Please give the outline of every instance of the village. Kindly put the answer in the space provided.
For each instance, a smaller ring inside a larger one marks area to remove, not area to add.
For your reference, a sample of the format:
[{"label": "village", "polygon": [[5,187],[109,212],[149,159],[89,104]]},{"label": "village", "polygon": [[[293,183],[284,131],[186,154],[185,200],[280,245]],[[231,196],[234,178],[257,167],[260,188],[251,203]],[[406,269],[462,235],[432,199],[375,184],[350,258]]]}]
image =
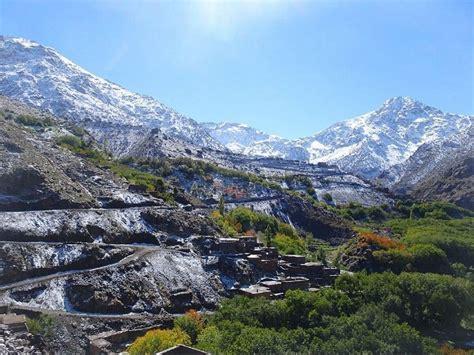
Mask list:
[{"label": "village", "polygon": [[256,236],[240,236],[236,238],[219,238],[217,244],[211,253],[222,258],[241,258],[247,260],[254,268],[255,272],[261,276],[255,284],[247,285],[242,285],[237,281],[231,288],[232,293],[252,297],[264,297],[274,299],[282,298],[287,290],[294,289],[298,289],[312,291],[317,291],[323,287],[328,287],[333,284],[335,279],[339,276],[340,272],[338,268],[324,265],[320,262],[307,261],[305,256],[301,255],[280,255],[275,247],[266,247],[263,243],[258,241]]}]

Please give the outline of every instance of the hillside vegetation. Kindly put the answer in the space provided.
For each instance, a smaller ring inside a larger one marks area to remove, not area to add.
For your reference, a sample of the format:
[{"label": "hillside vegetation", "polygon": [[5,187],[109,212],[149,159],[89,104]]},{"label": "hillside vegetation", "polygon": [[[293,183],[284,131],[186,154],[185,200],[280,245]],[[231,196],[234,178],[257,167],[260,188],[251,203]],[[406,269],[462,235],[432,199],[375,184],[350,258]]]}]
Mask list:
[{"label": "hillside vegetation", "polygon": [[367,218],[364,222],[356,223],[355,228],[359,230],[359,235],[340,250],[339,259],[343,265],[354,271],[364,270],[371,271],[391,271],[399,273],[403,271],[410,271],[442,273],[468,277],[472,277],[472,269],[474,257],[474,239],[473,235],[474,225],[473,213],[452,204],[436,202],[432,203],[413,204],[409,207],[405,205],[398,205],[394,209],[384,213],[384,218],[377,223]]},{"label": "hillside vegetation", "polygon": [[[272,301],[264,299],[254,299],[238,296],[223,302],[217,311],[205,320],[185,315],[186,320],[175,321],[175,330],[186,331],[195,346],[215,354],[296,353],[374,353],[397,354],[402,353],[425,354],[436,353],[438,349],[436,342],[425,334],[436,330],[446,331],[458,329],[464,319],[471,316],[474,309],[474,284],[468,280],[435,274],[405,273],[398,275],[385,273],[368,275],[341,276],[334,287],[316,293],[296,290],[287,291],[284,300]],[[162,343],[150,333],[147,344]],[[144,344],[140,338],[132,347]]]}]

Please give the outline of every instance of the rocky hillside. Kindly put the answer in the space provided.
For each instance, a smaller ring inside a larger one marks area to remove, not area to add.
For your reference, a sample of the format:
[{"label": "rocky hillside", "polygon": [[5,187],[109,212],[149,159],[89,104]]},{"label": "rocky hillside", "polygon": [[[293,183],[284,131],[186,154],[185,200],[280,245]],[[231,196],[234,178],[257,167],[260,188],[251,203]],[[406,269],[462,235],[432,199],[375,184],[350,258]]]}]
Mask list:
[{"label": "rocky hillside", "polygon": [[[54,331],[47,343],[41,346],[49,352],[82,353],[88,351],[89,337],[108,331],[129,331],[171,322],[174,314],[193,309],[205,311],[216,307],[222,298],[268,277],[279,278],[279,256],[276,248],[266,248],[253,237],[229,240],[223,230],[209,215],[216,207],[213,192],[219,196],[226,193],[226,210],[249,203],[251,207],[258,207],[261,202],[270,208],[261,211],[281,218],[269,220],[283,226],[281,220],[288,222],[285,226],[301,244],[307,231],[331,244],[340,244],[353,236],[353,232],[345,221],[329,211],[278,187],[268,179],[218,167],[208,168],[191,159],[138,160],[118,161],[103,152],[87,131],[43,112],[0,96],[0,306],[14,312],[36,317],[41,313],[54,318]],[[247,257],[251,252],[272,255],[272,260],[263,259],[259,264]],[[207,181],[206,189],[197,187],[196,181]],[[317,270],[324,271],[321,264]],[[329,268],[328,272],[339,271]]]},{"label": "rocky hillside", "polygon": [[[225,291],[215,271],[205,270],[198,255],[190,252],[190,248],[199,252],[203,239],[197,239],[196,247],[183,248],[190,236],[214,239],[221,234],[218,229],[206,215],[184,210],[161,199],[159,194],[142,190],[136,180],[140,175],[127,170],[126,179],[118,175],[114,167],[104,158],[97,164],[97,156],[91,153],[95,143],[76,143],[90,139],[87,132],[60,120],[3,98],[0,102],[0,182],[0,252],[2,256],[0,272],[0,303],[66,312],[122,313],[181,309],[184,304],[194,304],[196,308],[213,306]],[[77,149],[74,153],[65,147],[65,142]]]},{"label": "rocky hillside", "polygon": [[436,171],[428,178],[420,182],[411,188],[410,195],[414,198],[420,200],[442,200],[452,202],[467,209],[474,210],[474,160],[472,150],[470,155],[459,155],[451,160],[440,169]]},{"label": "rocky hillside", "polygon": [[415,198],[426,200],[434,200],[439,199],[455,203],[466,208],[473,208],[473,200],[472,181],[473,177],[472,158],[474,151],[472,129],[464,134],[454,135],[443,140],[423,144],[406,162],[394,166],[379,176],[378,182],[400,194],[409,194]]},{"label": "rocky hillside", "polygon": [[56,145],[55,138],[65,135],[72,136],[71,127],[66,124],[62,124],[43,114],[20,105],[15,104],[0,96],[1,118],[0,127],[0,210],[15,210],[104,207],[115,206],[128,206],[157,205],[161,202],[151,196],[147,197],[128,191],[128,184],[108,171],[100,169],[84,159],[80,159],[67,150]]}]

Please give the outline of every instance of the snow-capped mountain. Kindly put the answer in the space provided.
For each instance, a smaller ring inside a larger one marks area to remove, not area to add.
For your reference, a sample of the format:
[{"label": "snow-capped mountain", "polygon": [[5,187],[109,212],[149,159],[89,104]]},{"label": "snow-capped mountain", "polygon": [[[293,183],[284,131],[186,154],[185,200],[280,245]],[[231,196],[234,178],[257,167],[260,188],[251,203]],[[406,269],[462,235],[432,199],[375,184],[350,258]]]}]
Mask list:
[{"label": "snow-capped mountain", "polygon": [[46,110],[55,115],[79,122],[87,126],[88,122],[97,123],[121,124],[131,126],[142,126],[150,128],[159,128],[166,133],[193,143],[199,145],[217,149],[225,149],[216,141],[195,121],[182,115],[151,97],[133,93],[113,83],[92,74],[72,62],[53,49],[26,39],[0,36],[0,93],[34,107]]},{"label": "snow-capped mountain", "polygon": [[[378,109],[352,119],[337,123],[322,131],[312,136],[295,140],[287,140],[280,138],[273,139],[261,132],[257,135],[252,135],[257,139],[244,139],[240,140],[241,132],[235,133],[233,129],[221,129],[227,124],[220,124],[210,128],[211,135],[231,150],[253,155],[280,157],[290,159],[306,160],[312,163],[325,162],[338,165],[343,170],[360,174],[373,179],[383,171],[393,166],[404,162],[423,144],[444,139],[449,136],[467,132],[472,125],[474,116],[447,114],[439,110],[408,97],[396,97],[388,100]],[[255,132],[252,128],[246,127],[245,132]]]},{"label": "snow-capped mountain", "polygon": [[408,97],[397,97],[386,100],[379,109],[349,120],[336,124],[309,138],[304,139],[310,152],[310,162],[323,161],[333,163],[348,171],[357,172],[367,177],[374,177],[390,167],[403,162],[409,158],[422,144],[443,139],[449,136],[467,132],[472,125],[474,116],[446,114],[439,110]]},{"label": "snow-capped mountain", "polygon": [[235,153],[257,156],[274,157],[278,157],[286,159],[307,161],[309,158],[309,153],[304,147],[297,144],[296,142],[273,135],[268,134],[244,124],[232,123],[225,122],[223,123],[203,123],[202,125],[208,130],[210,135],[231,151]]}]

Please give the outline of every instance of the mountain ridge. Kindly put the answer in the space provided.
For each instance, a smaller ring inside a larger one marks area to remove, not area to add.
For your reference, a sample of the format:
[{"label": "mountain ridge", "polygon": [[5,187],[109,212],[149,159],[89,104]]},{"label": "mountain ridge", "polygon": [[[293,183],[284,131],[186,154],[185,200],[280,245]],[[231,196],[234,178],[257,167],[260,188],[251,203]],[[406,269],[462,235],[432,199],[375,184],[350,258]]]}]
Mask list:
[{"label": "mountain ridge", "polygon": [[[388,99],[377,109],[351,119],[338,122],[325,129],[310,136],[293,140],[289,140],[275,136],[272,142],[269,135],[262,140],[253,140],[249,146],[240,146],[240,151],[250,155],[269,156],[277,156],[288,159],[306,160],[312,163],[325,162],[338,165],[344,170],[360,174],[366,177],[374,178],[390,167],[405,162],[422,144],[434,141],[469,130],[474,120],[474,116],[445,113],[438,109],[411,98],[398,96]],[[302,150],[299,156],[291,155],[291,148],[298,148]],[[221,132],[215,133],[210,132],[212,136],[219,140]],[[216,126],[221,130],[226,124],[221,124]],[[226,140],[232,140],[227,131]],[[232,151],[232,145],[226,146]]]},{"label": "mountain ridge", "polygon": [[77,65],[52,48],[22,38],[1,36],[0,41],[0,93],[34,107],[46,110],[57,116],[64,117],[83,124],[87,126],[88,122],[105,122],[136,126],[143,126],[147,128],[159,128],[166,133],[172,134],[186,141],[216,149],[225,149],[222,145],[212,139],[207,132],[195,121],[164,105],[150,96],[142,95],[129,91],[119,85],[95,75]]},{"label": "mountain ridge", "polygon": [[[373,179],[394,166],[402,164],[410,158],[420,146],[468,131],[472,126],[474,116],[445,113],[438,109],[408,97],[399,96],[388,99],[378,108],[345,121],[338,122],[321,131],[309,136],[292,140],[269,134],[244,124],[226,123],[200,123],[168,107],[149,96],[134,93],[108,80],[98,77],[77,65],[53,49],[26,39],[1,36],[0,41],[0,94],[47,111],[54,115],[67,118],[99,133],[111,125],[124,127],[124,134],[132,133],[129,139],[121,140],[120,145],[127,144],[133,145],[136,138],[133,127],[143,127],[143,137],[158,127],[162,133],[177,139],[176,144],[184,146],[190,145],[258,157],[269,157],[303,161],[311,163],[323,162],[338,165],[342,170]],[[104,136],[103,141],[119,139],[116,129],[113,136]]]}]

